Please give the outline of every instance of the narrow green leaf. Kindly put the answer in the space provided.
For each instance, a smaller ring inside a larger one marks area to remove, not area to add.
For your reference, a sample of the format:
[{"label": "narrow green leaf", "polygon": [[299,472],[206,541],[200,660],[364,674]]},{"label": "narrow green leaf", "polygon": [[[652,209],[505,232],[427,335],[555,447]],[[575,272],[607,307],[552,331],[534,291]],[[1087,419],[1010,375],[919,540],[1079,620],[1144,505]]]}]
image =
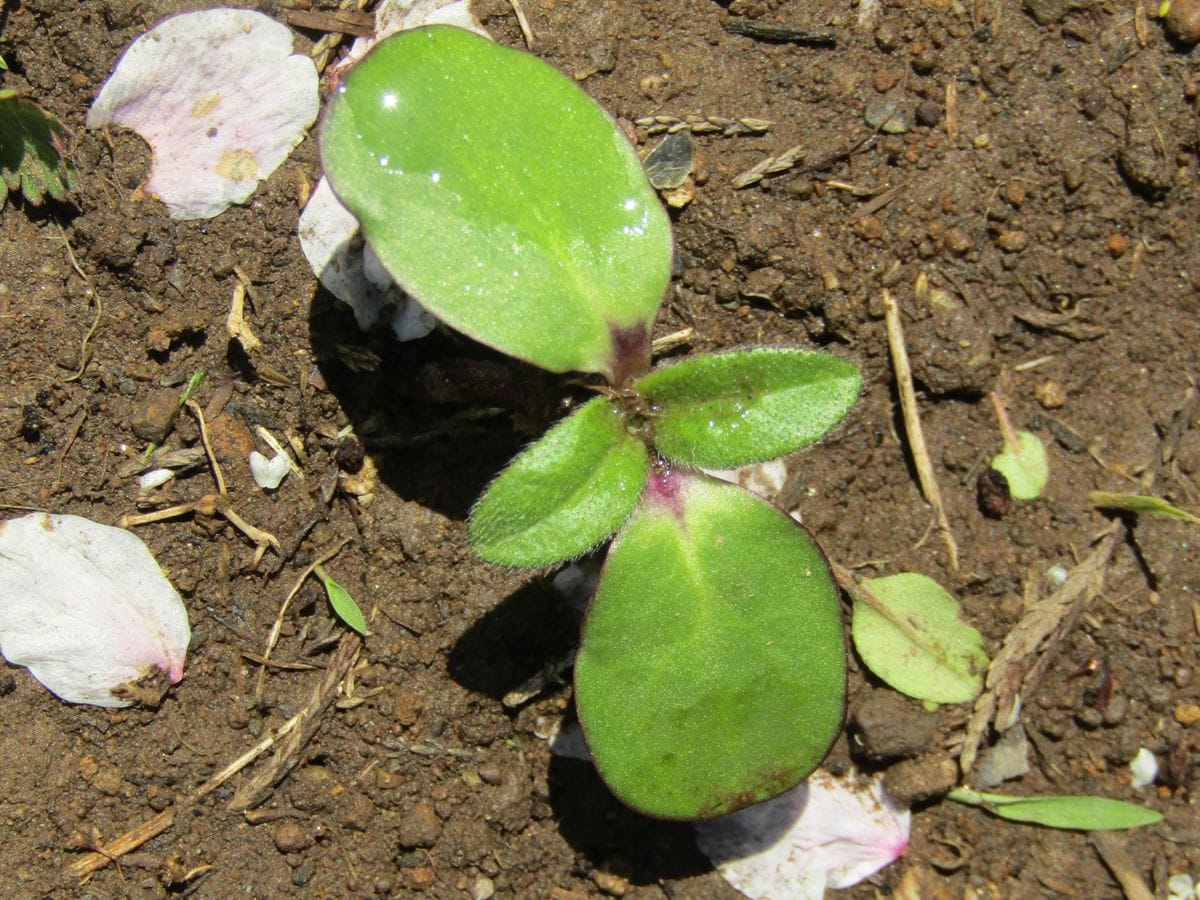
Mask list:
[{"label": "narrow green leaf", "polygon": [[365,618],[360,608],[348,591],[329,575],[323,567],[319,566],[313,569],[322,582],[331,605],[336,615],[351,629],[365,636],[370,634]]},{"label": "narrow green leaf", "polygon": [[781,348],[761,348],[691,358],[655,371],[637,381],[634,388],[651,402],[655,446],[664,456],[689,466],[731,468],[782,456],[821,438],[849,412],[861,391],[861,374],[853,364],[828,354]]},{"label": "narrow green leaf", "polygon": [[988,663],[979,631],[961,621],[958,602],[932,579],[916,573],[901,573],[893,576],[864,580],[861,591],[854,592],[852,632],[856,649],[869,669],[893,688],[916,699],[945,703],[962,703],[974,699],[982,688],[982,679]]},{"label": "narrow green leaf", "polygon": [[1016,434],[1020,447],[1013,447],[1006,444],[1002,450],[992,461],[991,466],[1005,476],[1009,486],[1011,497],[1021,500],[1034,500],[1040,495],[1048,480],[1048,462],[1046,450],[1041,440],[1029,431],[1021,431]]},{"label": "narrow green leaf", "polygon": [[326,174],[340,199],[360,221],[367,239],[392,277],[442,320],[478,340],[550,370],[601,372],[616,380],[648,362],[649,328],[668,284],[672,255],[670,224],[631,145],[612,119],[572,80],[536,58],[455,27],[435,26],[404,31],[381,42],[349,73],[328,107],[320,141]]},{"label": "narrow green leaf", "polygon": [[1089,831],[1128,829],[1157,823],[1163,819],[1160,813],[1132,803],[1095,796],[1064,796],[1018,797],[973,791],[968,789],[957,789],[947,794],[950,799],[981,807],[1005,819],[1060,829]]},{"label": "narrow green leaf", "polygon": [[650,464],[645,446],[627,433],[622,413],[600,396],[588,402],[517,457],[486,492],[472,512],[468,534],[475,553],[492,563],[520,567],[543,566],[581,555],[612,535],[629,515],[645,485]]},{"label": "narrow green leaf", "polygon": [[1168,518],[1193,524],[1200,524],[1200,517],[1174,506],[1166,501],[1152,496],[1094,491],[1089,493],[1089,502],[1097,508],[1112,509],[1150,516]]},{"label": "narrow green leaf", "polygon": [[841,729],[845,699],[845,645],[837,593],[824,555],[806,531],[773,507],[741,488],[702,476],[653,473],[641,503],[614,542],[584,625],[575,671],[575,696],[581,724],[600,774],[619,799],[643,813],[669,819],[713,818],[774,796],[797,784],[819,764]]}]

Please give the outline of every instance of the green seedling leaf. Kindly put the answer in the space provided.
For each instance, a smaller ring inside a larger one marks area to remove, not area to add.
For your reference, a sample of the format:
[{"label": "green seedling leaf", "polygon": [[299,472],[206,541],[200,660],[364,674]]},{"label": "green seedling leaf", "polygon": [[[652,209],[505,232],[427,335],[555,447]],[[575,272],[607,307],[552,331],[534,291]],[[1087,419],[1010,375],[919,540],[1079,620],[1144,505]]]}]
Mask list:
[{"label": "green seedling leaf", "polygon": [[979,631],[961,621],[958,602],[932,579],[916,573],[901,573],[896,575],[866,580],[854,594],[852,633],[856,649],[870,670],[893,688],[916,699],[945,703],[967,703],[979,694],[988,661]]},{"label": "green seedling leaf", "polygon": [[329,105],[320,140],[326,173],[340,199],[362,224],[366,238],[392,277],[439,318],[479,341],[553,371],[599,372],[618,382],[648,365],[649,329],[669,280],[672,252],[669,222],[629,142],[611,118],[574,82],[531,55],[504,47],[462,29],[435,25],[401,32],[381,42],[351,71]]},{"label": "green seedling leaf", "polygon": [[47,195],[57,200],[63,200],[74,186],[75,172],[64,156],[62,126],[34,103],[17,95],[16,90],[0,90],[0,207],[6,199],[9,191],[20,191],[29,203],[40,206]]},{"label": "green seedling leaf", "polygon": [[340,620],[353,630],[365,636],[370,634],[365,618],[359,606],[347,590],[331,577],[322,566],[318,566],[313,570],[322,582],[333,610]]},{"label": "green seedling leaf", "polygon": [[692,358],[655,371],[637,381],[633,387],[651,403],[655,447],[666,457],[689,466],[731,468],[778,457],[820,439],[848,413],[861,391],[861,374],[853,364],[828,354],[781,348],[761,348]]},{"label": "green seedling leaf", "polygon": [[1007,443],[1001,452],[992,460],[991,467],[1004,475],[1007,480],[1012,498],[1023,500],[1034,500],[1040,495],[1048,480],[1048,462],[1045,447],[1037,436],[1027,431],[1021,431],[1016,434],[1019,446],[1015,447]]},{"label": "green seedling leaf", "polygon": [[1089,493],[1089,503],[1098,508],[1120,510],[1137,514],[1172,519],[1200,526],[1200,518],[1159,498],[1151,496],[1094,491]]},{"label": "green seedling leaf", "polygon": [[722,815],[782,793],[802,780],[819,764],[841,729],[845,699],[845,646],[837,592],[824,555],[807,532],[775,508],[741,488],[703,476],[652,473],[642,500],[615,540],[586,618],[575,668],[575,696],[582,728],[599,773],[621,801],[646,814],[667,819],[703,819]]},{"label": "green seedling leaf", "polygon": [[615,533],[633,509],[646,484],[650,461],[645,446],[626,431],[623,414],[604,398],[595,398],[557,425],[513,461],[485,493],[473,511],[469,525],[469,537],[476,554],[493,563],[521,567],[544,566],[581,555]]},{"label": "green seedling leaf", "polygon": [[1160,813],[1132,803],[1094,796],[1065,796],[1017,797],[973,791],[964,787],[950,791],[947,798],[960,802],[981,807],[1002,818],[1060,829],[1091,831],[1128,829],[1157,823],[1163,818]]}]

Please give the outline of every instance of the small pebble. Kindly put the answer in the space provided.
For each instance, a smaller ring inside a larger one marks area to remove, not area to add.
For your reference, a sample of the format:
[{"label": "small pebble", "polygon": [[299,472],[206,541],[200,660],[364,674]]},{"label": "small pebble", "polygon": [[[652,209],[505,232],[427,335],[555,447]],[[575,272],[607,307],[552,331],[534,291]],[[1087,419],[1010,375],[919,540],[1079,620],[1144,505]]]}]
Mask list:
[{"label": "small pebble", "polygon": [[1103,724],[1108,727],[1112,727],[1121,724],[1125,719],[1128,713],[1129,707],[1129,702],[1128,697],[1122,694],[1115,694],[1103,710]]},{"label": "small pebble", "polygon": [[304,886],[309,882],[315,873],[315,866],[311,863],[306,863],[293,870],[291,877],[292,882],[297,886]]},{"label": "small pebble", "polygon": [[872,128],[877,128],[888,134],[902,134],[911,130],[913,123],[912,115],[898,107],[897,103],[884,97],[875,97],[868,102],[864,111],[864,119],[867,125]]},{"label": "small pebble", "polygon": [[498,766],[491,764],[480,767],[478,774],[482,782],[491,785],[497,785],[501,783],[502,779],[502,773]]},{"label": "small pebble", "polygon": [[1002,232],[997,238],[996,242],[1000,249],[1009,253],[1017,253],[1022,251],[1028,246],[1029,240],[1028,235],[1024,232],[1017,230],[1010,230]]},{"label": "small pebble", "polygon": [[276,825],[273,834],[273,838],[276,848],[282,853],[293,853],[301,851],[308,847],[311,843],[309,835],[303,827],[294,821],[283,821]]},{"label": "small pebble", "polygon": [[601,892],[609,896],[618,897],[623,897],[629,890],[630,885],[628,879],[616,874],[594,869],[591,873],[591,878]]},{"label": "small pebble", "polygon": [[878,240],[882,238],[884,233],[884,229],[883,224],[879,217],[874,215],[867,215],[855,221],[852,227],[853,232],[859,237],[864,240]]},{"label": "small pebble", "polygon": [[1200,705],[1193,703],[1181,703],[1175,707],[1173,715],[1174,719],[1182,725],[1186,726],[1190,726],[1200,721]]},{"label": "small pebble", "polygon": [[495,895],[495,886],[493,880],[485,875],[481,875],[475,881],[471,888],[471,894],[472,900],[488,900]]},{"label": "small pebble", "polygon": [[1060,408],[1066,403],[1066,393],[1062,385],[1056,381],[1048,379],[1037,386],[1034,393],[1040,404],[1047,410]]},{"label": "small pebble", "polygon": [[943,113],[942,106],[935,101],[927,99],[921,102],[916,109],[916,121],[923,126],[933,128],[940,124]]},{"label": "small pebble", "polygon": [[1109,255],[1114,258],[1118,258],[1124,255],[1128,249],[1128,241],[1126,237],[1118,232],[1114,232],[1108,235],[1105,243],[1106,249]]},{"label": "small pebble", "polygon": [[1089,706],[1078,712],[1075,717],[1080,726],[1088,730],[1094,730],[1102,724],[1103,720],[1103,716],[1101,712],[1093,707]]},{"label": "small pebble", "polygon": [[1200,2],[1196,0],[1172,0],[1169,10],[1162,21],[1167,32],[1173,39],[1186,44],[1191,44],[1200,40]]}]

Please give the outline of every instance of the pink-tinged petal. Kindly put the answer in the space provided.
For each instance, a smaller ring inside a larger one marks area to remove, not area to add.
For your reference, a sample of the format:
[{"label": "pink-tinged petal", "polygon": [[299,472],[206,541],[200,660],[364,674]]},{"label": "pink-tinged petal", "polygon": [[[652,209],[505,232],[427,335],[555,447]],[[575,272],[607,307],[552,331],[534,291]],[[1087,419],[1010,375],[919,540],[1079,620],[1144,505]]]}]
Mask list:
[{"label": "pink-tinged petal", "polygon": [[244,202],[295,148],[318,113],[318,85],[315,67],[307,56],[292,53],[292,34],[285,26],[257,12],[231,9],[215,9],[170,17],[130,45],[89,111],[87,125],[93,129],[116,123],[136,131],[151,145],[155,159],[146,190],[160,198],[174,219],[193,219],[214,217],[233,203]]},{"label": "pink-tinged petal", "polygon": [[0,523],[0,651],[10,663],[25,666],[47,688],[66,701],[112,707],[129,705],[129,701],[112,696],[112,689],[162,669],[174,684],[181,680],[190,631],[186,608],[143,542],[132,533],[75,516],[37,513]]},{"label": "pink-tinged petal", "polygon": [[710,822],[696,825],[699,847],[733,887],[754,900],[781,897],[797,900],[820,900],[827,888],[846,888],[862,880],[901,856],[907,846],[912,814],[884,796],[879,779],[860,785],[849,779],[838,779],[820,770],[800,786],[775,799]]}]

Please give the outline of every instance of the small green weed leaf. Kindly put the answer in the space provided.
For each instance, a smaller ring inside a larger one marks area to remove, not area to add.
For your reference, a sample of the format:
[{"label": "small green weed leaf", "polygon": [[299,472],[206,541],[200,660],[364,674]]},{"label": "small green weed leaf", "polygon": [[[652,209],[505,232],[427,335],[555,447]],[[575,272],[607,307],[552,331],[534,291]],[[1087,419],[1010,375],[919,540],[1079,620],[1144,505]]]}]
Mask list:
[{"label": "small green weed leaf", "polygon": [[1200,526],[1200,517],[1174,506],[1166,501],[1152,496],[1094,491],[1089,493],[1089,503],[1098,508],[1119,510],[1147,516],[1168,518]]},{"label": "small green weed leaf", "polygon": [[635,505],[646,484],[650,464],[645,446],[629,435],[624,426],[624,416],[606,399],[595,397],[518,456],[485,493],[472,513],[468,534],[475,553],[492,563],[520,567],[534,567],[547,565],[581,555],[615,533]]},{"label": "small green weed leaf", "polygon": [[1157,823],[1163,818],[1160,813],[1132,803],[1095,796],[1064,796],[1018,797],[981,792],[960,788],[947,794],[950,799],[981,807],[1005,819],[1060,829],[1092,831],[1128,829]]},{"label": "small green weed leaf", "polygon": [[47,195],[57,200],[63,200],[74,187],[76,173],[63,154],[63,128],[57,121],[35,104],[10,90],[0,90],[0,206],[5,201],[8,192],[19,190],[30,204],[40,205]]},{"label": "small green weed leaf", "polygon": [[652,473],[644,497],[613,544],[586,619],[575,667],[575,694],[580,721],[599,772],[619,799],[643,813],[666,819],[709,819],[775,796],[797,784],[819,764],[841,729],[845,699],[845,645],[837,593],[826,559],[809,534],[775,508],[741,488],[703,476]]},{"label": "small green weed leaf", "polygon": [[1046,450],[1041,440],[1029,431],[1021,431],[1016,433],[1020,447],[1013,447],[1007,444],[992,461],[991,466],[1006,477],[1012,498],[1022,500],[1034,500],[1040,495],[1048,480],[1048,463]]},{"label": "small green weed leaf", "polygon": [[689,466],[732,468],[781,456],[820,439],[846,415],[858,398],[862,376],[853,364],[828,354],[783,348],[761,348],[695,357],[657,370],[639,379],[633,387],[652,403],[655,446],[664,456]]},{"label": "small green weed leaf", "polygon": [[349,592],[326,572],[323,567],[318,566],[314,571],[322,582],[331,605],[335,613],[342,622],[355,631],[365,636],[370,634],[366,620],[360,608]]},{"label": "small green weed leaf", "polygon": [[870,670],[893,688],[916,699],[945,703],[969,702],[979,694],[988,660],[979,631],[961,621],[958,602],[932,579],[916,573],[901,573],[893,576],[864,580],[861,591],[854,592],[852,634],[856,649]]},{"label": "small green weed leaf", "polygon": [[326,174],[340,199],[361,222],[366,238],[390,274],[434,314],[475,339],[550,370],[600,372],[617,381],[648,363],[649,329],[669,280],[672,255],[670,225],[633,149],[613,120],[572,80],[531,55],[496,44],[463,29],[435,26],[403,31],[381,42],[350,72],[329,105],[320,139]]}]

